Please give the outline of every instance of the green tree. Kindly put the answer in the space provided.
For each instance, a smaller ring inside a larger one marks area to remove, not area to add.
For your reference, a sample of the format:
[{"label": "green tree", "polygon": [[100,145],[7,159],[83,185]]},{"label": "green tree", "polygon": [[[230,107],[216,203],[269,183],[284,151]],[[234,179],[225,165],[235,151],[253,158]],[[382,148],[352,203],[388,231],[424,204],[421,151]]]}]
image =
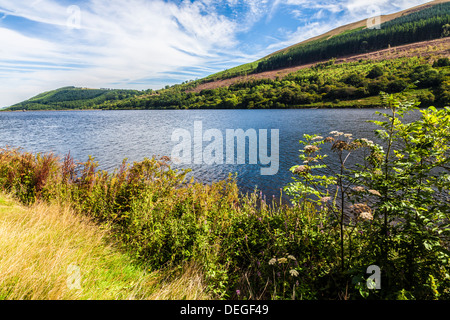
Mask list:
[{"label": "green tree", "polygon": [[447,24],[443,26],[442,29],[442,37],[446,37],[450,36],[450,24]]},{"label": "green tree", "polygon": [[378,66],[373,67],[370,71],[367,76],[367,78],[372,79],[374,79],[384,75],[384,71],[381,67],[377,65]]}]

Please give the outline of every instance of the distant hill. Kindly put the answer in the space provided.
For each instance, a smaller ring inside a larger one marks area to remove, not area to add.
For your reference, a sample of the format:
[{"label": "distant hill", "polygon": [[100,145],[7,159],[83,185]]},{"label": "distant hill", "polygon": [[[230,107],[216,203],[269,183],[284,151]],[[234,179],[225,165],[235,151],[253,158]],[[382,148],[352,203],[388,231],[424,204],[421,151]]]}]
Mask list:
[{"label": "distant hill", "polygon": [[[367,27],[367,19],[365,19],[360,21],[348,24],[337,28],[318,36],[311,38],[299,43],[280,50],[273,53],[264,58],[270,57],[277,54],[284,53],[290,50],[295,48],[317,40],[328,40],[335,36],[352,31],[366,29]],[[382,24],[395,19],[406,16],[413,13],[418,12],[431,7],[438,4],[450,2],[450,0],[435,0],[402,11],[387,15],[381,15],[379,22]]]},{"label": "distant hill", "polygon": [[40,94],[27,100],[7,108],[7,110],[15,111],[20,110],[59,110],[82,109],[97,109],[106,108],[111,104],[117,101],[131,98],[132,97],[140,96],[150,93],[136,90],[108,89],[98,89],[80,88],[69,86],[46,92]]},{"label": "distant hill", "polygon": [[368,29],[366,19],[337,28],[326,33],[273,53],[257,61],[241,65],[206,77],[203,82],[213,81],[279,69],[302,65],[345,56],[367,53],[407,44],[441,38],[444,32],[444,26],[450,24],[450,0],[436,0],[394,14],[381,16],[380,20],[381,24],[379,29]]}]

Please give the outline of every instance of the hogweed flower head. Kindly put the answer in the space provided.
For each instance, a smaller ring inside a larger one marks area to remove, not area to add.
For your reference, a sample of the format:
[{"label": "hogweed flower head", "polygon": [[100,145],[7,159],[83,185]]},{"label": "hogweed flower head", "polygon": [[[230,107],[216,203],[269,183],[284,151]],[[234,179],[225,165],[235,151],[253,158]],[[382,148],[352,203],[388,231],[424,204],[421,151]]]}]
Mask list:
[{"label": "hogweed flower head", "polygon": [[310,172],[310,167],[305,165],[300,165],[295,168],[293,172],[296,174],[300,175],[305,174],[309,172]]},{"label": "hogweed flower head", "polygon": [[305,153],[310,154],[318,151],[320,149],[317,146],[313,145],[308,145],[304,147],[304,149]]},{"label": "hogweed flower head", "polygon": [[283,264],[283,263],[287,263],[289,261],[285,258],[283,257],[278,259],[278,263]]},{"label": "hogweed flower head", "polygon": [[371,140],[366,139],[368,138],[363,138],[356,140],[360,142],[360,143],[369,147],[374,147],[375,145],[373,141]]},{"label": "hogweed flower head", "polygon": [[349,145],[347,142],[340,140],[336,140],[333,145],[331,149],[332,150],[338,150],[340,151],[348,149]]},{"label": "hogweed flower head", "polygon": [[369,220],[373,220],[373,215],[369,212],[363,212],[359,215],[359,219],[367,221]]},{"label": "hogweed flower head", "polygon": [[367,204],[359,203],[351,206],[350,209],[354,214],[358,216],[358,219],[367,221],[369,220],[373,220],[372,210]]},{"label": "hogweed flower head", "polygon": [[316,159],[311,157],[307,157],[304,162],[303,160],[304,165],[305,164],[307,164],[311,162],[317,162],[317,161]]},{"label": "hogweed flower head", "polygon": [[355,213],[358,214],[362,213],[363,212],[367,212],[371,213],[372,211],[372,209],[366,204],[362,203],[358,203],[351,206],[350,205],[350,210]]},{"label": "hogweed flower head", "polygon": [[337,131],[333,131],[329,133],[335,136],[340,136],[345,134],[342,132]]},{"label": "hogweed flower head", "polygon": [[355,186],[357,187],[353,187],[352,190],[356,192],[361,192],[365,191],[364,187],[360,186]]},{"label": "hogweed flower head", "polygon": [[296,277],[299,275],[298,271],[294,269],[291,269],[289,272],[291,276]]}]

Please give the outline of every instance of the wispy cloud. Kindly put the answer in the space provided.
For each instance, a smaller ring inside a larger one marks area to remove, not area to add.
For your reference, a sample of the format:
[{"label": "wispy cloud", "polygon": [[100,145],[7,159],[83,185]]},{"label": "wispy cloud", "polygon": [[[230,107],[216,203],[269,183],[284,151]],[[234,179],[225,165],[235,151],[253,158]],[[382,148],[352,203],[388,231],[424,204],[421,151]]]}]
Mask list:
[{"label": "wispy cloud", "polygon": [[[134,0],[128,1],[125,6],[123,1],[91,0],[79,4],[79,28],[73,28],[73,21],[69,7],[50,0],[33,1],[11,1],[1,0],[0,5],[0,13],[12,18],[10,24],[7,17],[0,26],[0,41],[2,41],[0,75],[7,76],[8,80],[0,91],[1,97],[12,96],[8,83],[23,84],[19,87],[35,87],[37,92],[65,84],[69,82],[86,86],[106,86],[111,82],[121,87],[144,78],[159,78],[187,67],[201,66],[220,58],[222,52],[226,52],[236,45],[235,33],[237,28],[236,23],[224,16],[209,10],[205,3],[185,1],[177,5],[171,2]],[[34,31],[20,25],[24,21],[33,23],[38,29]],[[73,66],[79,67],[56,71],[51,66],[55,64],[62,67]],[[3,104],[14,103],[17,97],[12,100],[2,100]],[[36,70],[36,64],[40,65],[44,70]],[[46,31],[39,33],[39,28]]]}]

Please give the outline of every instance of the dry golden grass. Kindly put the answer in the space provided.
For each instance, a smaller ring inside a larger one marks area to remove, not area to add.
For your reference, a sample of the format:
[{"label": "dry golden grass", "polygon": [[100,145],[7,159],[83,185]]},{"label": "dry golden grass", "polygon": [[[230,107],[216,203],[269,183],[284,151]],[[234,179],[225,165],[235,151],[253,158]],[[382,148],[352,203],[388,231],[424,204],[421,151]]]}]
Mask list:
[{"label": "dry golden grass", "polygon": [[128,256],[118,251],[107,239],[107,231],[101,229],[86,218],[76,214],[66,206],[37,204],[29,208],[20,206],[10,198],[0,194],[0,299],[14,300],[18,299],[49,300],[99,299],[104,300],[121,299],[209,299],[202,281],[202,275],[198,268],[190,266],[177,278],[169,280],[160,272],[148,273],[134,264]]},{"label": "dry golden grass", "polygon": [[172,277],[168,278],[160,283],[158,290],[155,290],[148,298],[151,300],[177,300],[181,299],[192,300],[211,300],[211,295],[204,289],[206,288],[201,270],[193,264],[188,264],[183,270],[180,275],[174,278]]}]

